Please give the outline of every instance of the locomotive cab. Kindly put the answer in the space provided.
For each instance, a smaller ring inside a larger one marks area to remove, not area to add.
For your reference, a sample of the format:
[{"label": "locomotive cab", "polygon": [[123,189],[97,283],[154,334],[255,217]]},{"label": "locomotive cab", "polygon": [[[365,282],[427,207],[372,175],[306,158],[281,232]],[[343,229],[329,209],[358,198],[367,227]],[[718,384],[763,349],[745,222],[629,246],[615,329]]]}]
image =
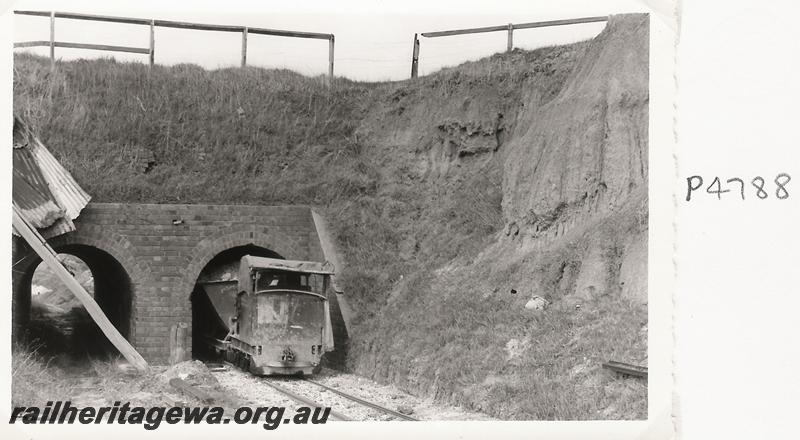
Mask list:
[{"label": "locomotive cab", "polygon": [[329,307],[327,298],[332,270],[327,264],[245,256],[241,261],[234,316],[231,320],[228,353],[230,359],[255,374],[263,375],[280,374],[311,374],[318,368],[323,354],[333,349],[333,341]]}]

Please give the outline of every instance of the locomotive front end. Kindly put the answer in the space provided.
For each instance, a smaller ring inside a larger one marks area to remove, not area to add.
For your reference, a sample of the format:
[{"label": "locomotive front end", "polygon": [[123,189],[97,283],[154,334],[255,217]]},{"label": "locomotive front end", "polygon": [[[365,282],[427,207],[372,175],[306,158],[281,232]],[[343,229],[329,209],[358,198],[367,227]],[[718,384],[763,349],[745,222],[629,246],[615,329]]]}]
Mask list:
[{"label": "locomotive front end", "polygon": [[285,260],[260,257],[244,256],[241,260],[235,311],[235,317],[232,322],[227,355],[241,366],[258,375],[310,375],[318,370],[324,353],[334,349],[330,312],[327,296],[333,269],[329,263]]},{"label": "locomotive front end", "polygon": [[326,346],[325,342],[327,301],[323,296],[309,291],[291,290],[265,290],[257,293],[256,330],[253,335],[254,352],[250,369],[254,374],[267,375],[279,374],[284,375],[300,374],[311,375],[319,365]]}]

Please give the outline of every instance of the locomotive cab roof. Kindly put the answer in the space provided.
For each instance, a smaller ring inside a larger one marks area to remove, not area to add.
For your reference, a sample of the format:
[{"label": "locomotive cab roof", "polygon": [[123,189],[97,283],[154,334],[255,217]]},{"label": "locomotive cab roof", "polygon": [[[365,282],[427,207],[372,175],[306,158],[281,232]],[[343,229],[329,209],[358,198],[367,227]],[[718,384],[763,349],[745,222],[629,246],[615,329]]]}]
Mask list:
[{"label": "locomotive cab roof", "polygon": [[279,259],[246,255],[241,260],[241,270],[248,272],[253,269],[271,269],[294,272],[327,275],[334,275],[334,269],[332,264],[327,261],[323,263],[310,261],[288,260]]},{"label": "locomotive cab roof", "polygon": [[252,271],[265,270],[271,270],[291,272],[306,274],[316,274],[324,276],[329,276],[334,275],[333,266],[331,263],[327,262],[322,263],[309,261],[287,260],[246,255],[241,258],[238,281],[240,290],[251,292],[254,286],[251,276]]}]

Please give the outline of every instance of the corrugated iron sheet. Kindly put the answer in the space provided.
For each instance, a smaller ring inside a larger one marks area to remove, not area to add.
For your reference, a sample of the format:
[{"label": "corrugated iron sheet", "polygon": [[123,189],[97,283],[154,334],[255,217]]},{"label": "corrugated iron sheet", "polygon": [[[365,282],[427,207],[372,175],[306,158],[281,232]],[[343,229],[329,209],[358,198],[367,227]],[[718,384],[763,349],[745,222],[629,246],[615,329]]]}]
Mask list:
[{"label": "corrugated iron sheet", "polygon": [[[18,167],[19,161],[15,160],[12,181],[13,189],[13,201],[20,209],[25,217],[34,226],[38,228],[44,228],[49,226],[64,215],[64,210],[59,207],[53,200],[24,178],[26,171],[20,171],[24,166]],[[15,159],[18,155],[15,150]]]},{"label": "corrugated iron sheet", "polygon": [[77,218],[83,208],[87,205],[91,198],[77,183],[68,171],[64,168],[38,139],[34,138],[34,144],[32,147],[32,153],[38,163],[51,192],[60,206],[64,208],[68,219],[73,220]]},{"label": "corrugated iron sheet", "polygon": [[39,140],[33,136],[19,119],[15,118],[13,141],[13,177],[12,181],[13,203],[18,206],[24,216],[32,225],[41,230],[42,236],[51,237],[75,230],[73,221],[90,200],[90,196],[85,192]]}]

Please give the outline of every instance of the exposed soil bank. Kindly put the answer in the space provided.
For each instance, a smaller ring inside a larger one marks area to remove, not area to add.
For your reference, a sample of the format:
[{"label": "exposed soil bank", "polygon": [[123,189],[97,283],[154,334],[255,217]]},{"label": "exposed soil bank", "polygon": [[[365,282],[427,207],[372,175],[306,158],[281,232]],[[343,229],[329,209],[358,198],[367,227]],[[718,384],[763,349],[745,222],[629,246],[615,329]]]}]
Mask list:
[{"label": "exposed soil bank", "polygon": [[[433,187],[426,193],[434,210],[445,208],[444,218],[473,219],[459,226],[447,221],[428,226],[428,231],[408,234],[398,249],[437,263],[416,270],[394,283],[385,304],[352,340],[351,359],[354,371],[447,401],[456,402],[506,418],[531,419],[626,419],[646,417],[646,383],[620,379],[600,368],[609,359],[647,365],[647,239],[648,25],[646,16],[614,17],[603,32],[591,42],[542,52],[529,66],[519,65],[517,72],[531,75],[518,83],[520,95],[503,88],[503,80],[491,81],[491,93],[470,76],[451,83],[451,94],[437,106],[438,96],[398,94],[407,103],[401,116],[392,119],[392,129],[376,130],[379,144],[392,145],[391,162],[405,149],[407,160],[398,163],[413,166]],[[473,227],[486,225],[479,234],[453,239]],[[415,138],[427,128],[439,136]],[[549,304],[537,311],[536,304]]]}]

